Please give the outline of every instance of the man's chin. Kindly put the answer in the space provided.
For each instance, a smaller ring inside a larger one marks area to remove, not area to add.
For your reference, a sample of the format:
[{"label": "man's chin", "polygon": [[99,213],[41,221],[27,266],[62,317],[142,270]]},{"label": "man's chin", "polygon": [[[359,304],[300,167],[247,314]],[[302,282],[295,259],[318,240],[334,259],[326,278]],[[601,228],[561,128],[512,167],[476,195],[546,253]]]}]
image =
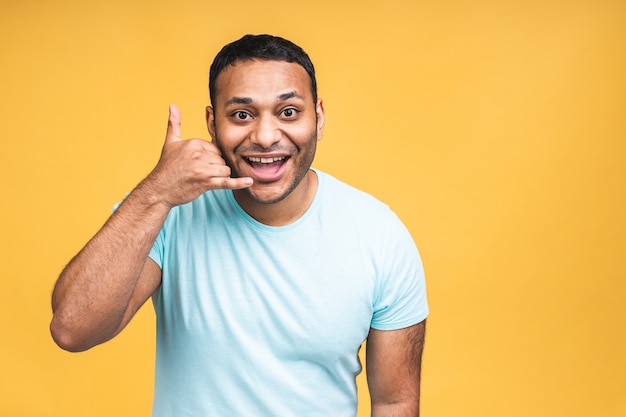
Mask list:
[{"label": "man's chin", "polygon": [[243,198],[251,203],[257,204],[268,205],[275,204],[281,202],[291,194],[292,189],[285,189],[282,187],[278,187],[270,185],[260,184],[257,183],[247,188],[234,191],[236,196]]}]

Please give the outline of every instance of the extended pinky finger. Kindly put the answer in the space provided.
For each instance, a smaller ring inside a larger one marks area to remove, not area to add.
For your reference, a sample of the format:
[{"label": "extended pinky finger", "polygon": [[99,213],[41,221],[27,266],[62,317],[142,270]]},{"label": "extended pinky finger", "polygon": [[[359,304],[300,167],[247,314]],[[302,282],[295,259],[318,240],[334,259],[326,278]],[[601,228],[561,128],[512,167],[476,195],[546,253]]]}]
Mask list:
[{"label": "extended pinky finger", "polygon": [[235,178],[231,178],[228,177],[224,178],[213,178],[217,189],[230,189],[234,190],[237,189],[241,189],[249,187],[253,184],[252,178],[247,177]]}]

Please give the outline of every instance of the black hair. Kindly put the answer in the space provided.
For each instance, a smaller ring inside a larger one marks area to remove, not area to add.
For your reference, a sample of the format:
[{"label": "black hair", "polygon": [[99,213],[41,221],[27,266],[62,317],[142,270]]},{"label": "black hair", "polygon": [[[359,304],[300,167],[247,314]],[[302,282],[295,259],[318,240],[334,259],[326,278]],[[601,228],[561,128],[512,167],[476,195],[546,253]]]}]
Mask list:
[{"label": "black hair", "polygon": [[210,68],[209,81],[209,92],[211,101],[213,104],[217,93],[216,88],[216,81],[219,74],[229,65],[235,65],[237,61],[267,60],[284,61],[292,63],[296,63],[303,67],[309,76],[311,84],[311,88],[314,104],[317,103],[317,86],[314,67],[309,57],[303,49],[290,41],[280,37],[264,34],[260,35],[245,35],[240,39],[228,44],[222,48],[215,58]]}]

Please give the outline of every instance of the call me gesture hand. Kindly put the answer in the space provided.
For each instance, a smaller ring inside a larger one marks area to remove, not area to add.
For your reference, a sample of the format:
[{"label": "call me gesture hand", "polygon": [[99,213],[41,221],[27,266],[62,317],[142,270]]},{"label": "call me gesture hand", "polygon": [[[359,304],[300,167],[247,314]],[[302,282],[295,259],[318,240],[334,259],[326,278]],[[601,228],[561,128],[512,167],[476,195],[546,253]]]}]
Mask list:
[{"label": "call me gesture hand", "polygon": [[169,117],[166,138],[159,161],[153,170],[143,182],[143,187],[148,187],[161,202],[169,208],[190,202],[208,190],[217,189],[242,189],[252,185],[253,180],[247,177],[241,178],[230,178],[231,170],[221,156],[221,152],[216,145],[206,140],[195,138],[183,140],[181,134],[181,117],[179,109],[173,103],[169,109]]}]

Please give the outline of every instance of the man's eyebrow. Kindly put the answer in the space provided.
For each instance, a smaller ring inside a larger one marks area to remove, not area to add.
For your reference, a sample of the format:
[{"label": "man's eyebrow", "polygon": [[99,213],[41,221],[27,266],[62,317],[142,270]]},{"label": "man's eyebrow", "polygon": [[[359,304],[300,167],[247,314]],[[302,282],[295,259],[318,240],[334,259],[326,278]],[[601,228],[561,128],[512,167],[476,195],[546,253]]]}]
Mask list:
[{"label": "man's eyebrow", "polygon": [[279,95],[278,98],[278,100],[285,101],[292,98],[297,98],[304,101],[304,98],[298,94],[297,93],[296,91],[292,91],[290,92],[284,93]]},{"label": "man's eyebrow", "polygon": [[[236,96],[231,98],[225,102],[224,106],[228,106],[238,104],[253,104],[253,99],[249,97],[240,97]],[[280,101],[284,101],[288,100],[292,98],[296,98],[304,101],[305,99],[295,91],[291,91],[278,95],[277,98]]]},{"label": "man's eyebrow", "polygon": [[234,97],[225,102],[225,106],[227,106],[235,104],[251,104],[253,100],[251,99],[253,98],[245,97]]}]

